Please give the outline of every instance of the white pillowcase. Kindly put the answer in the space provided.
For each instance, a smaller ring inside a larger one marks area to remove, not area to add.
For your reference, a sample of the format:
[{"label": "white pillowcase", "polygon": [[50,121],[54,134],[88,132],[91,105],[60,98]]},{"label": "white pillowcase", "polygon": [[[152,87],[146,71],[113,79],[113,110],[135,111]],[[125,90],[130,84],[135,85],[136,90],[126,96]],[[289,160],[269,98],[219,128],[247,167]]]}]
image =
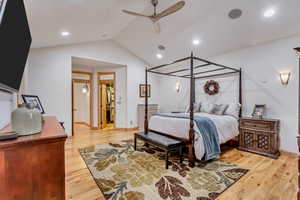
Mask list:
[{"label": "white pillowcase", "polygon": [[224,114],[224,115],[228,115],[237,118],[235,119],[239,119],[239,114],[241,107],[242,106],[238,103],[230,103]]},{"label": "white pillowcase", "polygon": [[200,112],[208,113],[212,113],[212,112],[214,108],[214,104],[210,103],[202,103],[201,105]]},{"label": "white pillowcase", "polygon": [[212,114],[219,115],[224,115],[224,114],[227,109],[229,105],[227,104],[214,104],[214,107],[212,111]]}]

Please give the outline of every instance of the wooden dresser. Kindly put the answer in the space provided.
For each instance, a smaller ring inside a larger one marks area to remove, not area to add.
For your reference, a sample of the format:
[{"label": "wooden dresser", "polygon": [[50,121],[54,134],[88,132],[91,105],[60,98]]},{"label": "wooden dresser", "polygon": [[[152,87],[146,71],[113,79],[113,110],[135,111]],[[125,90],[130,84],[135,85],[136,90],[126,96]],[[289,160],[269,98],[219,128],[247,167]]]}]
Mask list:
[{"label": "wooden dresser", "polygon": [[[0,200],[65,200],[65,169],[64,146],[67,136],[60,124],[55,117],[45,117],[42,132],[38,134],[30,136],[24,136],[14,140],[0,141]],[[5,131],[9,130],[8,127]]]},{"label": "wooden dresser", "polygon": [[[145,111],[145,105],[143,104],[139,104],[138,107],[138,127],[140,131],[144,130]],[[153,115],[158,113],[159,112],[159,108],[158,104],[148,104],[148,120],[150,120],[150,117]]]},{"label": "wooden dresser", "polygon": [[261,119],[245,118],[240,118],[240,126],[239,145],[239,149],[271,157],[272,158],[278,158],[280,154],[279,149],[279,141],[280,121],[278,120]]}]

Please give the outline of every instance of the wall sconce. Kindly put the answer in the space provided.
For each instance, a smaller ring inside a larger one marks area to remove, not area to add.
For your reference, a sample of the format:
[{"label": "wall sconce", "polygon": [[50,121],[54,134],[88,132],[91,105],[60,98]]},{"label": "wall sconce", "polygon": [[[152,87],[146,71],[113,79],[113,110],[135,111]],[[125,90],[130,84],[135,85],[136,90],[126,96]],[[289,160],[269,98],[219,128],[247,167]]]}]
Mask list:
[{"label": "wall sconce", "polygon": [[288,85],[291,74],[290,72],[282,72],[281,74],[280,72],[280,77],[282,85],[286,85],[284,86]]},{"label": "wall sconce", "polygon": [[87,83],[82,89],[82,93],[84,93],[84,94],[88,93],[89,89]]},{"label": "wall sconce", "polygon": [[300,47],[296,48],[293,49],[296,51],[296,55],[299,56],[300,56]]},{"label": "wall sconce", "polygon": [[180,86],[181,88],[180,82],[177,82],[175,88],[177,93],[181,92],[180,91]]}]

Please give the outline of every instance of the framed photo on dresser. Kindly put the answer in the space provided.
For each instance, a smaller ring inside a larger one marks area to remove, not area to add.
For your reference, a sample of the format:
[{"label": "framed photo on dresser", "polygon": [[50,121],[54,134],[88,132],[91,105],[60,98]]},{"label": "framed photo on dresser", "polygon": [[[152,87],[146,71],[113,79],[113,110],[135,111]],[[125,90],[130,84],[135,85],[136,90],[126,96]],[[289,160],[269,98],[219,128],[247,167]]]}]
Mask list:
[{"label": "framed photo on dresser", "polygon": [[45,112],[40,100],[38,96],[30,95],[22,95],[23,100],[25,104],[29,103],[33,103],[34,104],[34,108],[40,111],[42,113],[40,114],[45,114]]}]

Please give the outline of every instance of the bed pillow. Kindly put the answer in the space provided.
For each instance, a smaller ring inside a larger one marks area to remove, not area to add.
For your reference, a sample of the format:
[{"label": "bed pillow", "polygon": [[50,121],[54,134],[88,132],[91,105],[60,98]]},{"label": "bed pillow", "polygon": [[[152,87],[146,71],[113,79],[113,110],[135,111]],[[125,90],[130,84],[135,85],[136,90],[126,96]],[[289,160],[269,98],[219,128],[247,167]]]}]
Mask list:
[{"label": "bed pillow", "polygon": [[[194,112],[200,112],[201,104],[202,103],[194,103]],[[186,109],[186,113],[189,113],[190,111],[190,105],[188,105]]]},{"label": "bed pillow", "polygon": [[229,104],[229,105],[224,114],[224,115],[228,115],[237,118],[235,119],[239,119],[239,114],[241,107],[242,106],[238,103],[233,103]]},{"label": "bed pillow", "polygon": [[200,112],[209,113],[211,114],[214,108],[214,104],[210,103],[205,103],[201,104]]},{"label": "bed pillow", "polygon": [[224,115],[225,112],[229,106],[228,104],[214,104],[212,111],[212,114],[219,115]]}]

